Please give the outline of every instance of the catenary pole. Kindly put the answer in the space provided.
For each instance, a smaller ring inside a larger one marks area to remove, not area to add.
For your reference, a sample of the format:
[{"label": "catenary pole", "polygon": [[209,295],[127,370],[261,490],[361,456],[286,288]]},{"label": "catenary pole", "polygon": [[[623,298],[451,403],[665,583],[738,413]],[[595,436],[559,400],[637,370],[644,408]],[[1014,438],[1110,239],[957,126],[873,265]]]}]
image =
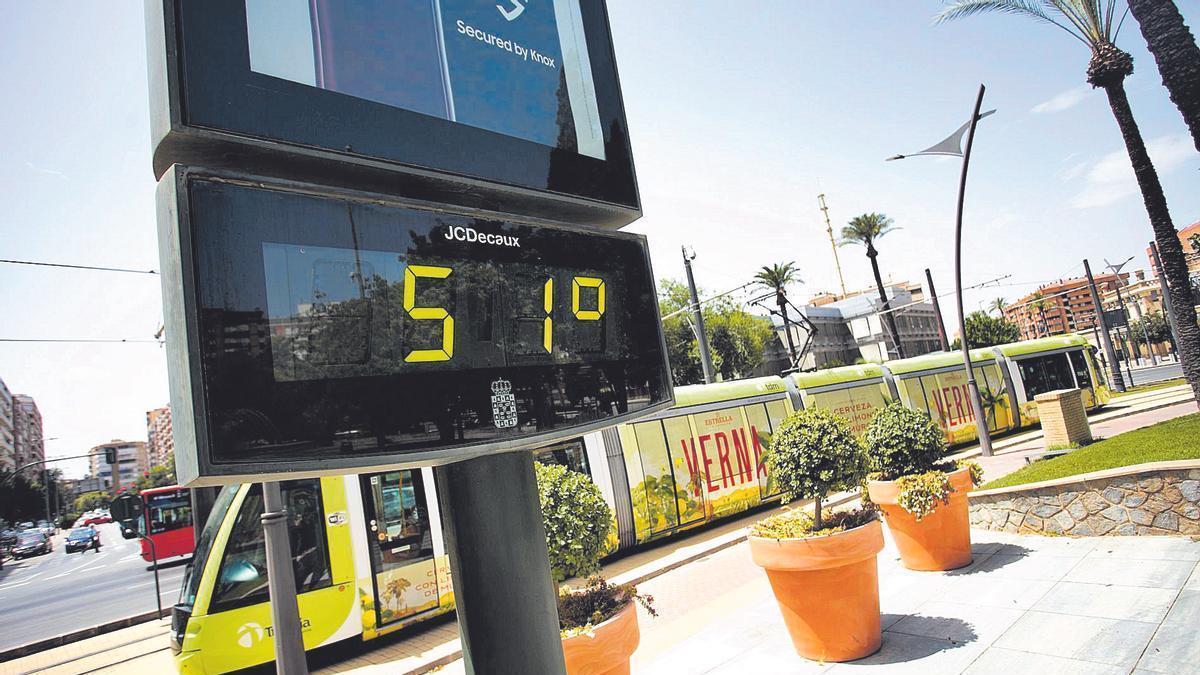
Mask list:
[{"label": "catenary pole", "polygon": [[1098,326],[1110,373],[1114,389],[1118,392],[1125,392],[1125,386],[1112,344],[1099,295],[1088,260],[1084,258],[1083,262],[1091,296],[1095,310],[1095,320]]},{"label": "catenary pole", "polygon": [[930,269],[926,267],[925,272],[933,309],[935,314],[941,347],[943,351],[950,351],[950,346],[945,327],[944,321],[935,287],[932,278]]},{"label": "catenary pole", "polygon": [[1177,346],[1178,342],[1176,328],[1168,286],[1158,253],[1157,242],[1151,241],[1149,247],[1154,269],[1156,270],[1163,302],[1163,307],[1170,330],[1171,338],[1170,343],[1176,359],[1179,359]]},{"label": "catenary pole", "polygon": [[691,261],[695,256],[694,252],[690,256],[686,247],[682,247],[682,252],[689,292],[689,300],[698,343],[698,350],[700,354],[703,377],[706,384],[715,382],[715,374],[710,351],[701,307],[692,269]]}]

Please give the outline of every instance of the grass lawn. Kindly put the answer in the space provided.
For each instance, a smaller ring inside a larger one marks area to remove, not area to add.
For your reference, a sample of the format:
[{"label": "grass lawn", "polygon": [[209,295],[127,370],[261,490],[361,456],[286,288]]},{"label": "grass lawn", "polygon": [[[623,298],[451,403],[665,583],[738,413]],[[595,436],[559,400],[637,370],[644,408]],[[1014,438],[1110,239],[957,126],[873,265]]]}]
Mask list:
[{"label": "grass lawn", "polygon": [[1200,413],[1173,419],[1097,442],[1056,458],[1038,461],[1002,478],[984,484],[980,489],[990,489],[1043,481],[1108,469],[1150,462],[1189,459],[1200,459]]},{"label": "grass lawn", "polygon": [[1113,392],[1111,398],[1117,398],[1132,394],[1143,393],[1173,387],[1186,384],[1185,378],[1176,378],[1174,379],[1166,380],[1132,387],[1121,393]]}]

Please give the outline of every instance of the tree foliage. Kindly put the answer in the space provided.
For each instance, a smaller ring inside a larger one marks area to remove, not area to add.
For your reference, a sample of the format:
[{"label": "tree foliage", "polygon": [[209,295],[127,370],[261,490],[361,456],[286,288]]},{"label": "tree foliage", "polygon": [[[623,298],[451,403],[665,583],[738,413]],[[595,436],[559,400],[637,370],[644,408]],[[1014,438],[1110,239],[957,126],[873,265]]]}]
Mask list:
[{"label": "tree foliage", "polygon": [[10,522],[17,522],[25,520],[37,520],[45,517],[45,501],[44,494],[38,485],[31,480],[22,472],[15,475],[8,471],[0,471],[0,518]]},{"label": "tree foliage", "polygon": [[[728,298],[721,298],[704,305],[702,309],[715,371],[725,379],[736,379],[748,376],[763,362],[765,349],[775,338],[769,319],[748,313],[744,307]],[[691,313],[684,311],[664,321],[664,331],[674,384],[678,386],[704,382],[698,344],[691,326]],[[665,316],[689,306],[690,300],[687,285],[675,280],[665,279],[660,281],[659,294],[660,313]]]},{"label": "tree foliage", "polygon": [[786,286],[799,282],[798,270],[794,262],[784,262],[762,267],[754,276],[755,281],[762,286],[774,290],[778,294],[786,294]]},{"label": "tree foliage", "polygon": [[1150,342],[1156,344],[1171,341],[1171,335],[1170,326],[1161,313],[1152,313],[1130,323],[1130,328],[1134,337],[1140,339],[1148,335]]},{"label": "tree foliage", "polygon": [[557,583],[574,576],[581,577],[593,574],[599,570],[599,560],[604,552],[614,516],[598,487],[589,477],[560,465],[551,465],[535,462],[535,470],[553,580]]},{"label": "tree foliage", "polygon": [[946,442],[943,432],[928,414],[907,408],[898,401],[890,401],[873,417],[863,437],[869,462],[870,471],[878,473],[881,480],[896,480],[902,476],[920,474],[930,471],[943,459],[946,451]]},{"label": "tree foliage", "polygon": [[[1020,338],[1020,332],[1018,326],[1001,317],[994,317],[982,311],[976,311],[970,313],[965,319],[965,326],[968,339],[968,345],[971,349],[1017,342]],[[952,349],[961,349],[961,339],[956,337],[952,344]]]},{"label": "tree foliage", "polygon": [[135,494],[143,490],[152,488],[170,486],[176,484],[174,457],[170,457],[166,464],[155,466],[138,478],[135,483],[133,491]]},{"label": "tree foliage", "polygon": [[862,444],[854,435],[848,420],[822,408],[806,408],[794,412],[787,417],[773,436],[765,459],[785,503],[797,499],[811,498],[817,501],[814,510],[815,529],[822,530],[821,502],[830,491],[854,488],[866,473],[866,459]]},{"label": "tree foliage", "polygon": [[107,492],[101,491],[93,491],[81,494],[76,498],[74,506],[74,511],[80,513],[108,506],[111,500]]}]

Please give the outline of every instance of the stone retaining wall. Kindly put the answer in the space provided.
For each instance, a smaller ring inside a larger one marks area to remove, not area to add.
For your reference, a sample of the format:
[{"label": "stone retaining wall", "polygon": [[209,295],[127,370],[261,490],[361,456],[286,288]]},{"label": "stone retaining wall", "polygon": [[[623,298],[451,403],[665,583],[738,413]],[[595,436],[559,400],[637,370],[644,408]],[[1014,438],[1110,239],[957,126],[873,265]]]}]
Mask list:
[{"label": "stone retaining wall", "polygon": [[972,527],[1009,532],[1078,536],[1127,535],[1200,535],[1200,461],[1152,463],[1032,484],[975,492],[970,495],[970,522]]}]

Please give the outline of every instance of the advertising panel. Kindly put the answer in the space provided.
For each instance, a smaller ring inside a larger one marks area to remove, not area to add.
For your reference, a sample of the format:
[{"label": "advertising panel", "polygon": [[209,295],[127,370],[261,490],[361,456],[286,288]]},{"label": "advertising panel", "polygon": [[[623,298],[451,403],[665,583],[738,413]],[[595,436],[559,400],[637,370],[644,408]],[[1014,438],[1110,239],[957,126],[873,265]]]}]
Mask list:
[{"label": "advertising panel", "polygon": [[850,423],[852,431],[856,436],[861,436],[866,430],[872,418],[888,401],[883,383],[876,382],[852,386],[848,386],[805,394],[805,402],[807,406],[824,408],[844,418]]},{"label": "advertising panel", "polygon": [[782,399],[673,416],[627,426],[633,433],[622,437],[630,479],[637,541],[644,541],[659,534],[745,510],[776,494],[763,458],[769,446],[772,430],[780,424],[789,410]]},{"label": "advertising panel", "polygon": [[153,0],[148,4],[154,172],[161,176],[173,164],[201,165],[367,189],[426,200],[509,212],[590,227],[619,227],[639,217],[640,207],[604,0],[427,0],[403,2],[376,0]]},{"label": "advertising panel", "polygon": [[577,0],[539,1],[511,0],[508,6],[474,0],[435,0],[431,2],[345,2],[330,0],[245,0],[250,64],[253,71],[348,95],[604,159],[603,139],[586,40]]},{"label": "advertising panel", "polygon": [[[939,424],[946,436],[947,443],[952,445],[971,441],[977,437],[976,425],[977,421],[971,401],[965,370],[961,368],[901,379],[898,385],[907,400],[909,407],[926,412]],[[1012,427],[1011,403],[1005,390],[998,364],[990,363],[974,367],[975,377],[987,418],[988,427],[992,432],[1007,429]]]}]

